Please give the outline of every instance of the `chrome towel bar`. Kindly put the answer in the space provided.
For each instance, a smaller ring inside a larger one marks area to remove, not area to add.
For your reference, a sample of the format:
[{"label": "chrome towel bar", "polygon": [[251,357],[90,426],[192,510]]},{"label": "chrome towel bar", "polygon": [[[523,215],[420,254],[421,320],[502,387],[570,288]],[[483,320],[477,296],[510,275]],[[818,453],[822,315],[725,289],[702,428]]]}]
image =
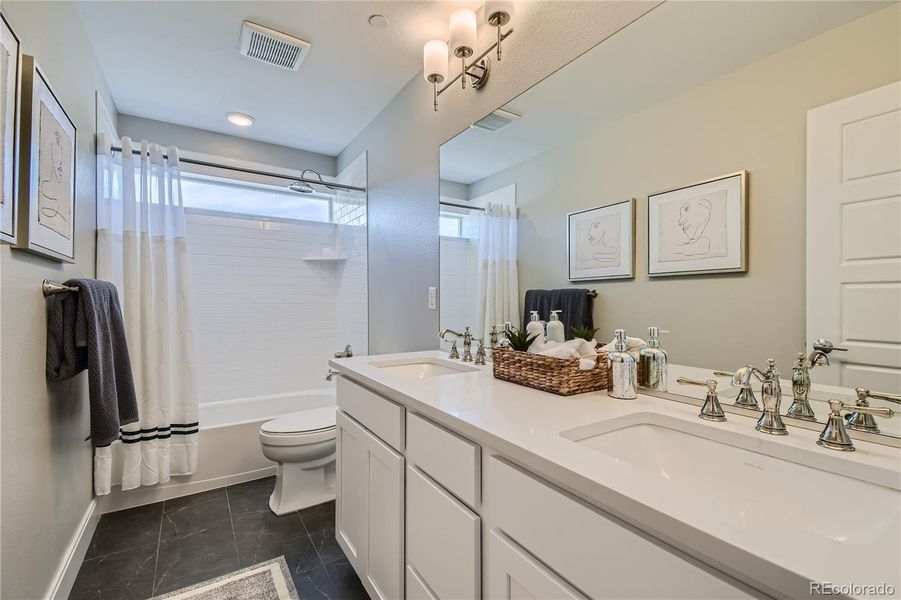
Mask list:
[{"label": "chrome towel bar", "polygon": [[70,292],[77,292],[78,288],[74,286],[68,286],[48,279],[44,279],[41,288],[42,292],[45,297],[61,293]]}]

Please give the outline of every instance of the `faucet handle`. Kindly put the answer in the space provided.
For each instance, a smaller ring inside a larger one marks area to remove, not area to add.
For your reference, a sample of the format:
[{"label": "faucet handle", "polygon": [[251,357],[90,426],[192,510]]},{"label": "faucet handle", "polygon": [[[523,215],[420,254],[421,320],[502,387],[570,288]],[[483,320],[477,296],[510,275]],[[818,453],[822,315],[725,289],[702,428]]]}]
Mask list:
[{"label": "faucet handle", "polygon": [[828,449],[843,451],[854,451],[853,443],[847,432],[842,415],[843,411],[890,418],[895,414],[892,409],[881,407],[859,406],[847,406],[842,400],[829,399],[830,414],[826,425],[818,439],[817,444]]},{"label": "faucet handle", "polygon": [[825,353],[823,354],[828,354],[833,351],[845,351],[849,350],[846,348],[834,346],[833,343],[828,340],[822,338],[818,338],[813,342],[812,346],[815,351],[819,351]]},{"label": "faucet handle", "polygon": [[857,406],[869,406],[867,399],[870,398],[901,404],[901,396],[886,393],[874,392],[866,388],[859,388],[854,389],[857,395]]},{"label": "faucet handle", "polygon": [[478,342],[478,347],[475,358],[474,363],[475,365],[482,366],[486,364],[486,353],[483,339],[479,337],[476,341]]},{"label": "faucet handle", "polygon": [[455,337],[452,341],[451,347],[449,355],[449,359],[455,360],[460,358],[459,352],[457,346],[457,340]]},{"label": "faucet handle", "polygon": [[705,401],[699,414],[699,418],[707,420],[721,422],[727,420],[718,399],[717,390],[718,381],[711,379],[705,381],[683,377],[678,377],[677,382],[681,384],[699,385],[707,387],[707,395]]}]

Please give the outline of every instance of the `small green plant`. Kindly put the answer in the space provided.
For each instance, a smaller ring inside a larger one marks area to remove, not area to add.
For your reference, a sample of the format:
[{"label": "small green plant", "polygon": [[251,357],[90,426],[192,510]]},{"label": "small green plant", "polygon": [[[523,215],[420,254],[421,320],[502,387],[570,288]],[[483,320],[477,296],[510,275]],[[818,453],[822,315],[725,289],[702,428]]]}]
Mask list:
[{"label": "small green plant", "polygon": [[506,329],[505,335],[510,347],[514,350],[519,351],[526,352],[537,337],[537,335],[529,335],[528,332],[512,329]]},{"label": "small green plant", "polygon": [[583,339],[590,342],[595,340],[595,335],[599,328],[592,329],[588,327],[571,327],[571,331],[574,337]]}]

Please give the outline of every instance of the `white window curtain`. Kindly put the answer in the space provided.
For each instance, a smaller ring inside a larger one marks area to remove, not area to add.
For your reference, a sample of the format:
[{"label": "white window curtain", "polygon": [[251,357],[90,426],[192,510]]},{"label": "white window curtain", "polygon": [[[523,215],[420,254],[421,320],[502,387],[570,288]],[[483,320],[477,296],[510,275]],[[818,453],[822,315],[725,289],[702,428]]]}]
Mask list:
[{"label": "white window curtain", "polygon": [[517,266],[517,230],[516,207],[506,204],[487,203],[480,218],[479,237],[477,303],[477,335],[483,338],[493,325],[502,324],[508,321],[519,327],[519,292]]},{"label": "white window curtain", "polygon": [[134,155],[132,141],[126,137],[121,140],[122,153],[112,153],[107,139],[98,140],[98,196],[97,277],[115,284],[119,291],[139,408],[140,423],[124,426],[120,430],[121,442],[108,447],[95,449],[94,468],[94,486],[96,495],[109,494],[111,484],[121,481],[122,491],[167,482],[171,476],[192,474],[196,469],[198,445],[198,402],[191,286],[178,154],[177,148],[169,147],[164,155],[159,145],[141,141],[139,156]]}]

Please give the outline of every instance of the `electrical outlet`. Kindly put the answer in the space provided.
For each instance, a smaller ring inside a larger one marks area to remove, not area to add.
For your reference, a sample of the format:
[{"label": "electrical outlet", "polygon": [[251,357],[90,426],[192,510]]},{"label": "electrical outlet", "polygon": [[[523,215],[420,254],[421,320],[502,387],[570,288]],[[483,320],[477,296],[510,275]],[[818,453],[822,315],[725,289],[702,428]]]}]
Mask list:
[{"label": "electrical outlet", "polygon": [[428,309],[433,310],[437,310],[437,287],[428,287]]}]

